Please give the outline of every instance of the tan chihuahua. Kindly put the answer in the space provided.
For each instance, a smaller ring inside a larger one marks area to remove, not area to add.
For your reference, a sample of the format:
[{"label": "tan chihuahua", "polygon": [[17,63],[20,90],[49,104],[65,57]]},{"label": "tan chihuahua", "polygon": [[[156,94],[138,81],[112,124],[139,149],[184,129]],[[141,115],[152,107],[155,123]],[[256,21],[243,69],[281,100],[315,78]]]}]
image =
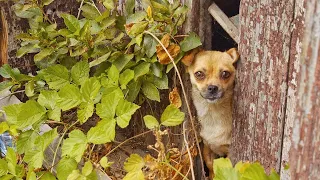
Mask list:
[{"label": "tan chihuahua", "polygon": [[239,55],[236,49],[233,48],[225,52],[215,51],[201,51],[195,55],[192,61],[184,62],[188,67],[188,72],[189,72],[192,85],[192,91],[193,101],[197,111],[198,119],[201,125],[200,137],[202,137],[204,144],[203,154],[206,165],[209,170],[209,176],[211,180],[213,177],[213,159],[220,157],[227,156],[228,154],[228,149],[231,142],[232,118],[232,104],[235,73],[235,68],[234,63],[239,59]]}]

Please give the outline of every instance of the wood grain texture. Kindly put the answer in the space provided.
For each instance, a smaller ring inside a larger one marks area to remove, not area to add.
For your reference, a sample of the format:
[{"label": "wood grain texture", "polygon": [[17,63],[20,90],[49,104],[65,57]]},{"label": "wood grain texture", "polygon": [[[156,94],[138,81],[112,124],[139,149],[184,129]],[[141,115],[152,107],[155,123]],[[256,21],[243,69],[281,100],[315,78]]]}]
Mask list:
[{"label": "wood grain texture", "polygon": [[292,103],[294,99],[288,99],[288,91],[292,97],[295,92],[295,80],[292,75],[296,73],[297,67],[300,41],[295,33],[302,30],[295,28],[295,15],[297,3],[293,0],[286,1],[274,0],[263,0],[258,2],[251,0],[243,0],[240,4],[240,36],[239,51],[241,55],[241,59],[238,68],[235,90],[234,101],[234,120],[233,139],[231,147],[231,157],[234,162],[241,160],[260,161],[268,171],[273,168],[279,172],[281,168],[283,138],[284,128],[291,129],[285,125],[287,115],[288,103]]},{"label": "wood grain texture", "polygon": [[5,16],[2,10],[0,8],[0,65],[6,64],[8,61],[8,56],[7,52],[8,46],[8,29],[7,20],[6,22]]},{"label": "wood grain texture", "polygon": [[290,163],[291,179],[319,179],[320,169],[320,116],[320,40],[320,0],[310,0],[306,2],[306,20],[304,37],[302,43],[302,49],[300,71],[298,78],[296,112],[294,120],[294,125],[292,137],[292,147],[290,153]]}]

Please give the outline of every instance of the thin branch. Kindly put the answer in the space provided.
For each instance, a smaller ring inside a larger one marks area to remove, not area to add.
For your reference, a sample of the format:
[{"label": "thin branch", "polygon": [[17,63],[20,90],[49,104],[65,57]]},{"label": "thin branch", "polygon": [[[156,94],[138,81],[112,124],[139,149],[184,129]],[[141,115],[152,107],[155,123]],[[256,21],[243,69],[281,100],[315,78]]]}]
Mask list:
[{"label": "thin branch", "polygon": [[114,148],[107,153],[106,156],[108,156],[109,155],[121,146],[131,140],[144,135],[153,131],[151,130],[144,132],[140,134],[134,136],[122,142]]},{"label": "thin branch", "polygon": [[193,166],[193,162],[192,157],[188,143],[185,131],[186,131],[185,124],[186,126],[186,120],[183,124],[183,133],[184,141],[186,145],[187,150],[190,163],[192,178],[195,179],[194,171]]},{"label": "thin branch", "polygon": [[162,47],[165,51],[173,64],[174,67],[179,79],[183,93],[185,102],[186,104],[190,119],[196,142],[198,151],[199,152],[200,162],[201,160],[202,174],[204,178],[205,176],[204,168],[203,161],[203,160],[200,147],[199,142],[197,135],[197,131],[196,131],[193,118],[186,94],[185,87],[178,69],[174,61],[174,60],[166,48],[163,44],[155,35],[148,31],[144,31],[144,33],[151,35]]},{"label": "thin branch", "polygon": [[78,11],[77,19],[79,19],[81,11],[82,5],[83,7],[84,0],[82,0],[79,8]]},{"label": "thin branch", "polygon": [[13,96],[11,95],[17,94],[23,92],[25,92],[25,90],[19,90],[21,91],[16,91],[9,94],[1,98],[0,97],[0,101],[1,101],[7,98],[8,97]]}]

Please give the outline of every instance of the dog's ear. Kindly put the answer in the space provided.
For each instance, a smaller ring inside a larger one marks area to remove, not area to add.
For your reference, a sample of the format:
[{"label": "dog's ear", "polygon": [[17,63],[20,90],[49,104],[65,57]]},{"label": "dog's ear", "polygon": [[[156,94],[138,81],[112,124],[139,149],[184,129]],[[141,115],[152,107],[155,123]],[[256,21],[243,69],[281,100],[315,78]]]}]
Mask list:
[{"label": "dog's ear", "polygon": [[203,49],[197,48],[196,48],[192,50],[186,53],[186,54],[182,59],[181,61],[187,66],[190,66],[193,62],[195,58],[196,54],[202,51],[203,51]]},{"label": "dog's ear", "polygon": [[232,48],[227,51],[227,52],[231,57],[233,60],[233,64],[236,63],[239,58],[240,55],[239,54],[236,48]]}]

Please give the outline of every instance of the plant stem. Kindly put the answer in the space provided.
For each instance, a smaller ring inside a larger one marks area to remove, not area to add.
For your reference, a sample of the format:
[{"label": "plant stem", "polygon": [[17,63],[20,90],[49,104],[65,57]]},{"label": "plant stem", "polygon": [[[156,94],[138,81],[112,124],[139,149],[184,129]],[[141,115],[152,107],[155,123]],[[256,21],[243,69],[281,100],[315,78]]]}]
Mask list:
[{"label": "plant stem", "polygon": [[189,179],[178,170],[169,163],[167,162],[163,162],[163,164],[164,164],[171,168],[172,169],[181,176],[184,178],[182,179]]},{"label": "plant stem", "polygon": [[9,94],[1,98],[0,99],[1,102],[2,100],[7,98],[8,97],[13,95],[16,94],[23,92],[25,92],[25,90],[19,90],[21,91],[16,91]]},{"label": "plant stem", "polygon": [[133,139],[144,135],[153,131],[151,130],[144,132],[140,134],[134,136],[122,142],[114,148],[107,153],[106,156],[110,155],[110,154],[116,150],[118,148],[127,142]]},{"label": "plant stem", "polygon": [[62,143],[62,141],[65,135],[71,128],[72,127],[79,122],[78,119],[77,121],[72,124],[72,125],[68,127],[66,131],[65,130],[61,137],[59,141],[55,150],[53,159],[50,172],[52,173],[53,172],[53,168],[55,163],[55,161],[57,154],[59,148],[61,143]]},{"label": "plant stem", "polygon": [[[174,67],[179,79],[183,93],[184,97],[184,101],[185,101],[190,119],[191,123],[192,129],[193,130],[196,142],[197,148],[199,152],[200,162],[201,160],[202,174],[204,178],[205,176],[204,168],[203,164],[203,160],[200,147],[199,142],[197,135],[197,131],[196,131],[193,118],[186,94],[185,87],[178,69],[174,61],[174,60],[166,48],[160,40],[152,33],[148,31],[144,31],[144,33],[151,35],[162,47],[165,51],[173,64]],[[192,174],[193,179],[195,179],[194,174],[193,167],[191,168]],[[191,166],[193,164],[191,160],[190,162]]]},{"label": "plant stem", "polygon": [[78,11],[77,19],[79,19],[81,11],[82,5],[83,7],[84,0],[82,0],[79,8]]}]

